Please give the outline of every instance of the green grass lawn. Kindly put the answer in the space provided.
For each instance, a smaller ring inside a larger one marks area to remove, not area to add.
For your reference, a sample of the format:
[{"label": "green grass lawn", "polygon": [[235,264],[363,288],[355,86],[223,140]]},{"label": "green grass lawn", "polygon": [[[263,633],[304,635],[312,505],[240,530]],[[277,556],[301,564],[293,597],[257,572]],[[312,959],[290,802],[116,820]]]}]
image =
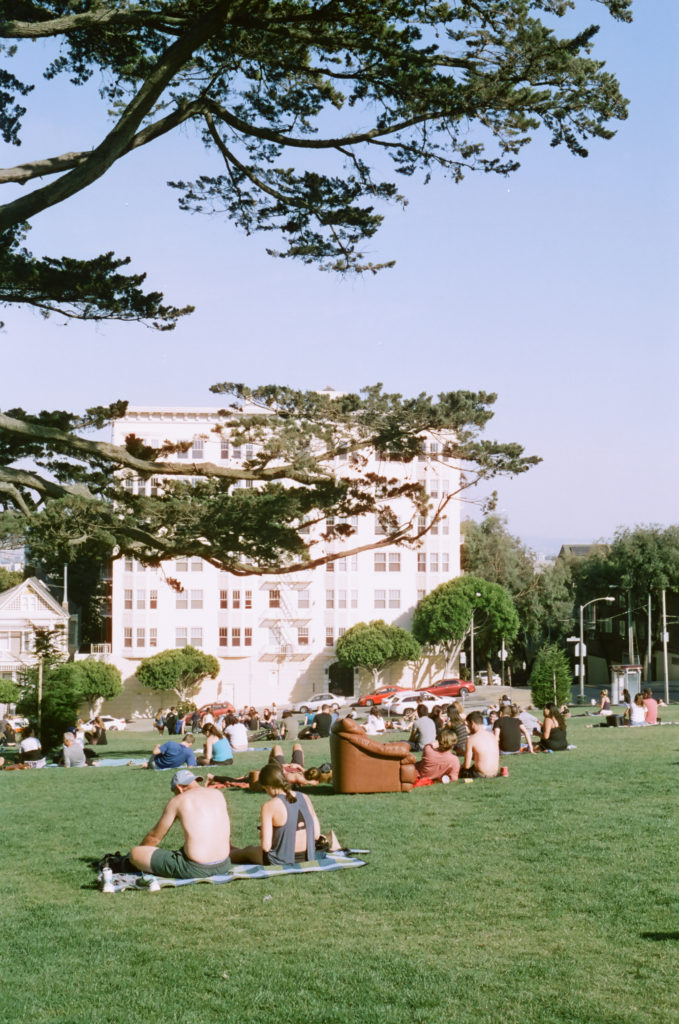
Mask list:
[{"label": "green grass lawn", "polygon": [[[642,729],[585,729],[592,719],[573,718],[568,737],[578,748],[568,753],[505,758],[510,777],[417,789],[408,794],[343,796],[311,792],[323,828],[334,828],[343,843],[371,850],[368,867],[356,870],[111,895],[98,892],[89,862],[108,851],[125,850],[140,840],[169,798],[169,774],[123,768],[2,773],[0,777],[2,913],[0,1019],[41,1024],[210,1024],[218,1022],[289,1024],[441,1024],[601,1024],[675,1022],[679,1017],[679,902],[677,893],[679,726]],[[237,791],[226,794],[236,845],[254,840],[262,796]],[[112,735],[107,754],[140,757],[156,742],[150,732]],[[328,759],[327,740],[306,743],[308,765]],[[239,755],[235,770],[261,766],[268,754]],[[180,837],[172,831],[165,845],[179,845]]]}]

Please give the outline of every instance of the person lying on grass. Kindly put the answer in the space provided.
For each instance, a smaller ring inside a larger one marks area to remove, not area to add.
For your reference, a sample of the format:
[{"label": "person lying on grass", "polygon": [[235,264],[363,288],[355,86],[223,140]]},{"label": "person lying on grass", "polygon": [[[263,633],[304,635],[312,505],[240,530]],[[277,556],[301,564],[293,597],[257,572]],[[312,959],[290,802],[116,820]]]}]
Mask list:
[{"label": "person lying on grass", "polygon": [[423,756],[415,765],[418,778],[430,779],[432,781],[439,781],[446,777],[451,781],[457,781],[460,771],[460,763],[454,751],[457,740],[457,734],[452,728],[444,727],[441,731],[439,740],[424,747]]},{"label": "person lying on grass", "polygon": [[231,847],[231,858],[234,863],[251,863],[263,865],[291,866],[296,862],[316,859],[316,840],[320,834],[319,822],[310,800],[305,794],[293,792],[292,787],[285,774],[281,765],[276,762],[269,762],[259,773],[259,783],[270,798],[261,808],[261,841],[259,845],[252,845],[240,849]]},{"label": "person lying on grass", "polygon": [[[198,783],[203,780],[196,777],[187,769],[181,769],[174,774],[171,781],[172,798],[167,803],[160,818],[139,844],[130,851],[129,859],[137,868],[160,876],[174,878],[198,878],[227,873],[230,869],[230,822],[224,798],[216,790],[203,788]],[[160,849],[159,845],[175,821],[179,822],[184,833],[184,847],[175,851]]]},{"label": "person lying on grass", "polygon": [[499,746],[497,737],[495,733],[484,728],[483,715],[478,711],[472,711],[467,715],[466,722],[469,732],[461,777],[466,778],[496,777],[499,769]]},{"label": "person lying on grass", "polygon": [[[304,753],[300,743],[293,744],[292,759],[291,763],[284,763],[284,756],[282,748],[279,744],[274,745],[269,757],[269,763],[276,763],[280,764],[289,782],[296,788],[302,786],[315,785],[332,782],[332,767],[327,763],[319,767],[304,768]],[[259,782],[260,770],[254,770],[240,777],[218,776],[211,774],[206,775],[206,785],[218,788],[227,788],[231,785],[235,788],[244,788],[248,787],[254,791],[263,791]]]}]

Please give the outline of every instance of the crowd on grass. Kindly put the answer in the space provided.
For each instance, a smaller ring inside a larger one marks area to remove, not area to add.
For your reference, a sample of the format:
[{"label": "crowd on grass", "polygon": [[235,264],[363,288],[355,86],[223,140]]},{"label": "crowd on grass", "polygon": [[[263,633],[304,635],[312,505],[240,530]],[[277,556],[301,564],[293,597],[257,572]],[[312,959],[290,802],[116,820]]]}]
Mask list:
[{"label": "crowd on grass", "polygon": [[[332,782],[332,766],[327,763],[306,769],[301,739],[312,740],[329,735],[337,713],[325,704],[318,712],[307,715],[303,723],[289,712],[278,719],[275,708],[266,708],[261,715],[252,707],[216,715],[210,710],[179,716],[175,707],[157,712],[153,723],[161,738],[142,767],[154,770],[172,770],[172,795],[157,823],[123,861],[126,867],[175,878],[204,877],[229,871],[231,864],[289,865],[318,856],[332,847],[321,834],[317,815],[304,788]],[[568,750],[567,707],[546,703],[541,722],[529,708],[519,708],[505,694],[497,705],[467,713],[459,701],[429,710],[423,699],[417,706],[408,739],[411,751],[421,754],[415,765],[418,786],[506,774],[506,766],[500,769],[500,756]],[[218,790],[235,787],[264,792],[268,799],[261,808],[259,842],[239,849],[231,845],[228,809]],[[66,731],[56,761],[65,767],[85,767],[98,763],[97,748],[107,744],[105,723],[98,717],[86,725],[80,719]],[[28,724],[17,738],[6,718],[0,721],[0,741],[4,747],[19,740],[15,758],[5,769],[42,768],[48,760],[34,728]],[[265,766],[240,776],[211,772],[200,778],[189,769],[196,767],[228,767],[234,764],[234,755],[250,750],[252,741],[275,741]],[[632,700],[624,693],[625,713],[631,727],[657,723],[658,703],[647,689]],[[184,832],[184,846],[176,852],[160,848],[160,843],[176,820]],[[386,732],[388,725],[378,707],[371,707],[364,733],[374,736]],[[595,714],[606,720],[612,713],[610,698],[604,689]],[[280,739],[294,739],[291,760],[286,762]],[[192,749],[198,736],[204,741],[200,751]]]}]

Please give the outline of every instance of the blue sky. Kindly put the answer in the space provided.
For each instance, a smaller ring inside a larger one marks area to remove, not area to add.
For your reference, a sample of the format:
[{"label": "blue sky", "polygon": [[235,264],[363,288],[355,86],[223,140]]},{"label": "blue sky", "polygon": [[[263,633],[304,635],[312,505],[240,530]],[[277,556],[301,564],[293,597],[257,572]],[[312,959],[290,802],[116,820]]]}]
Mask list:
[{"label": "blue sky", "polygon": [[[601,22],[596,51],[620,79],[632,106],[615,139],[593,143],[586,161],[552,148],[541,138],[523,151],[521,170],[509,178],[469,177],[461,185],[405,183],[407,210],[392,209],[370,248],[373,260],[396,258],[396,269],[357,279],[341,279],[265,255],[266,237],[245,238],[223,219],[180,214],[166,180],[192,177],[208,168],[199,146],[183,133],[130,156],[85,194],[36,218],[29,242],[34,249],[86,256],[108,249],[133,257],[133,269],[148,270],[148,283],[176,304],[194,303],[198,310],[171,333],[159,334],[137,326],[77,324],[14,309],[4,310],[2,407],[79,409],[119,398],[156,405],[217,404],[208,385],[225,380],[351,390],[381,380],[387,389],[408,394],[465,388],[497,391],[496,414],[486,434],[519,443],[545,461],[527,475],[495,484],[511,531],[538,550],[554,553],[561,544],[610,537],[618,526],[677,522],[677,270],[677,129],[679,8],[674,0],[643,0],[631,26],[614,23],[600,6],[580,1],[578,23]],[[93,144],[101,131],[91,96],[79,110],[79,92],[51,82],[41,87],[41,109],[27,119],[23,148],[3,147],[3,165]]]}]

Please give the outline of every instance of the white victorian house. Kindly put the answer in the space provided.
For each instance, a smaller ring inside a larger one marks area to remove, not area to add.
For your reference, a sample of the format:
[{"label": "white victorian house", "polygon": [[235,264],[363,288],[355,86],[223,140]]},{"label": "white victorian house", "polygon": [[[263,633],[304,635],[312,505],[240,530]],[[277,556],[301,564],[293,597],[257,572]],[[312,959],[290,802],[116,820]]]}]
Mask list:
[{"label": "white victorian house", "polygon": [[16,680],[22,668],[35,664],[34,639],[36,629],[54,630],[60,627],[63,631],[65,653],[68,648],[69,614],[50,593],[47,587],[38,578],[29,578],[18,585],[0,594],[0,678]]}]

